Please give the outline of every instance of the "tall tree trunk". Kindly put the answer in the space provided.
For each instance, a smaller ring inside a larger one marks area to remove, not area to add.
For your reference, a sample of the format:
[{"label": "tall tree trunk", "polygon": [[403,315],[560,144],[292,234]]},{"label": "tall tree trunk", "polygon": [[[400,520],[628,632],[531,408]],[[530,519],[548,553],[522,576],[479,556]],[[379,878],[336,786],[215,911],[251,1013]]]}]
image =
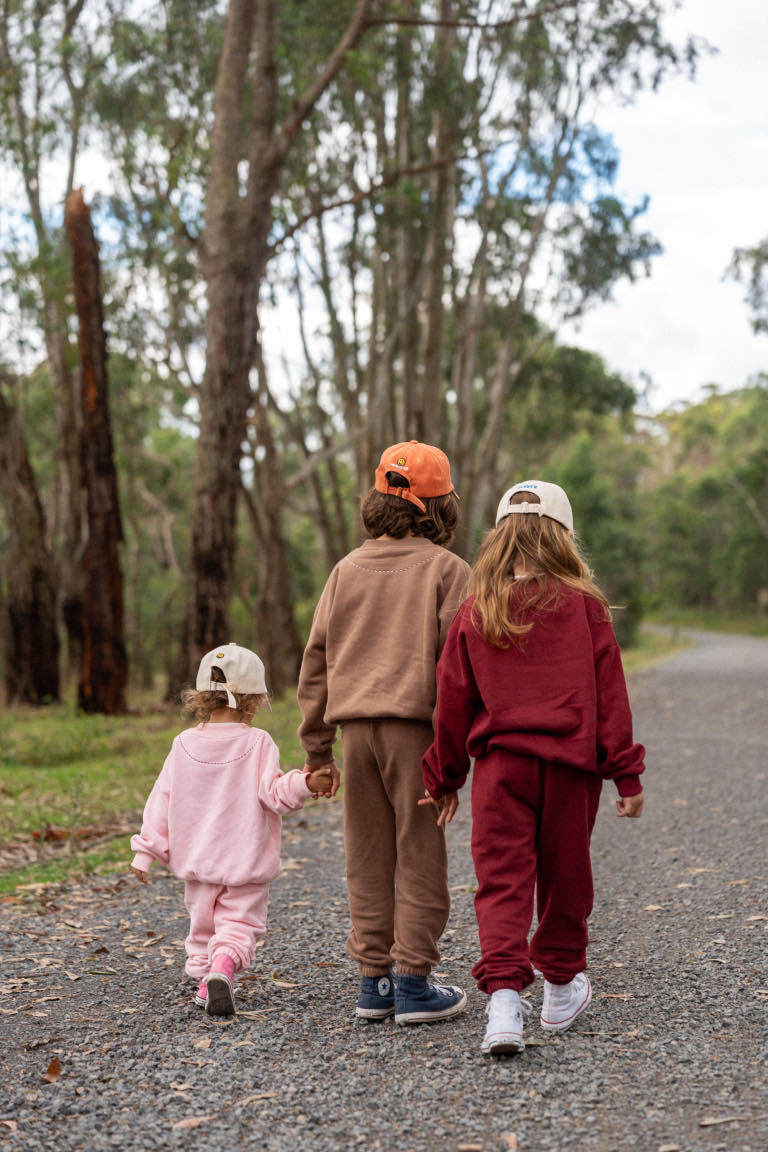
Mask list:
[{"label": "tall tree trunk", "polygon": [[[217,72],[203,251],[203,271],[207,286],[206,365],[200,393],[200,431],[197,454],[197,479],[192,516],[191,570],[187,614],[177,676],[179,683],[189,680],[202,653],[230,639],[230,601],[233,587],[237,501],[241,489],[240,462],[251,399],[250,372],[257,355],[259,293],[269,252],[268,239],[272,221],[272,201],[292,142],[312,108],[341,68],[364,29],[372,0],[359,0],[345,33],[322,71],[296,103],[285,123],[276,125],[277,71],[275,56],[275,0],[230,0]],[[240,165],[247,160],[247,185],[242,195]],[[249,116],[244,107],[243,92],[252,92]]]},{"label": "tall tree trunk", "polygon": [[73,250],[74,288],[79,327],[80,385],[82,408],[82,474],[85,490],[87,534],[84,556],[86,594],[83,615],[83,654],[78,692],[79,706],[88,713],[124,714],[127,662],[124,634],[123,586],[118,547],[123,538],[109,414],[106,341],[101,294],[99,256],[89,211],[80,188],[67,198],[65,221]]},{"label": "tall tree trunk", "polygon": [[267,671],[270,690],[278,697],[297,681],[303,648],[293,614],[293,583],[281,517],[287,500],[281,460],[268,418],[268,396],[263,364],[259,357],[259,394],[253,409],[253,419],[257,442],[263,453],[263,458],[254,459],[254,494],[246,489],[247,507],[259,544],[260,560],[260,591],[254,611],[259,647]]},{"label": "tall tree trunk", "polygon": [[5,511],[8,536],[6,558],[7,593],[5,606],[7,626],[1,630],[5,638],[5,671],[7,700],[36,705],[57,701],[60,695],[59,668],[59,640],[56,625],[56,601],[51,558],[47,548],[45,519],[29,458],[24,435],[15,406],[7,402],[0,391],[0,495]]}]

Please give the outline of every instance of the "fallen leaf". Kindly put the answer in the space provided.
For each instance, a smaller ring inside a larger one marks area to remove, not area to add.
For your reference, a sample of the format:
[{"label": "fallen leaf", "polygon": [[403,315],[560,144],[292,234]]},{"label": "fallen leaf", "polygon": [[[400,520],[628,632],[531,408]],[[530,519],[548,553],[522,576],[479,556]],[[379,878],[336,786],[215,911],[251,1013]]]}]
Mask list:
[{"label": "fallen leaf", "polygon": [[699,1127],[705,1127],[715,1126],[730,1123],[737,1123],[744,1120],[749,1120],[750,1116],[740,1115],[742,1116],[720,1117],[706,1117],[699,1121]]},{"label": "fallen leaf", "polygon": [[707,917],[708,920],[722,920],[724,919],[733,918],[734,914],[732,911],[728,913],[724,913],[709,915]]},{"label": "fallen leaf", "polygon": [[763,921],[768,920],[768,915],[754,915],[747,917],[746,922],[752,922]]},{"label": "fallen leaf", "polygon": [[0,1124],[4,1125],[12,1132],[16,1132],[18,1126],[16,1121],[11,1119],[4,1119],[0,1120]]},{"label": "fallen leaf", "polygon": [[70,981],[75,982],[81,979],[81,974],[75,973],[69,971],[65,971],[65,974]]},{"label": "fallen leaf", "polygon": [[158,935],[144,941],[142,945],[143,948],[147,948],[160,942],[164,937],[159,935]]},{"label": "fallen leaf", "polygon": [[670,1143],[659,1146],[657,1152],[681,1152],[681,1146],[676,1143]]},{"label": "fallen leaf", "polygon": [[507,1148],[512,1152],[518,1152],[518,1141],[515,1133],[509,1132],[504,1134],[504,1140]]},{"label": "fallen leaf", "polygon": [[61,1064],[58,1057],[54,1056],[50,1062],[46,1072],[42,1077],[45,1082],[54,1083],[59,1079],[62,1071]]},{"label": "fallen leaf", "polygon": [[276,1092],[265,1092],[261,1093],[253,1094],[239,1101],[239,1106],[246,1107],[256,1101],[261,1101],[277,1097],[280,1094]]},{"label": "fallen leaf", "polygon": [[172,1125],[172,1130],[182,1130],[195,1128],[209,1121],[213,1118],[211,1115],[196,1116],[188,1117],[177,1122]]},{"label": "fallen leaf", "polygon": [[201,1039],[194,1042],[193,1046],[198,1049],[208,1049],[211,1044],[211,1037],[207,1037]]},{"label": "fallen leaf", "polygon": [[457,1145],[457,1152],[483,1152],[484,1145],[480,1143],[464,1143]]},{"label": "fallen leaf", "polygon": [[645,906],[643,910],[648,911],[654,911],[663,910],[665,906],[650,904],[652,905]]},{"label": "fallen leaf", "polygon": [[272,983],[277,987],[291,989],[300,986],[296,983],[292,983],[276,979]]}]

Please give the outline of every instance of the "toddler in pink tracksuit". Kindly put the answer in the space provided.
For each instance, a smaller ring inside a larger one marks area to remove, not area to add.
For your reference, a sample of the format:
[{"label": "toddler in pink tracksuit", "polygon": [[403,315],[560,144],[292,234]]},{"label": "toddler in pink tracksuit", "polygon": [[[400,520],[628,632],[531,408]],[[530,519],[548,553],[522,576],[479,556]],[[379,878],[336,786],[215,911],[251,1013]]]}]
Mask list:
[{"label": "toddler in pink tracksuit", "polygon": [[195,999],[211,1015],[234,1014],[234,972],[252,965],[256,940],[265,934],[269,884],[280,872],[281,815],[302,807],[308,797],[331,792],[330,769],[280,771],[278,749],[268,733],[250,725],[258,707],[269,706],[262,662],[255,653],[231,643],[210,651],[201,661],[195,689],[183,693],[184,705],[201,723],[177,735],[146,803],[141,831],[130,840],[135,855],[131,866],[139,881],[146,884],[152,861],[163,862],[185,883],[185,904],[190,917],[185,971],[200,982]]}]

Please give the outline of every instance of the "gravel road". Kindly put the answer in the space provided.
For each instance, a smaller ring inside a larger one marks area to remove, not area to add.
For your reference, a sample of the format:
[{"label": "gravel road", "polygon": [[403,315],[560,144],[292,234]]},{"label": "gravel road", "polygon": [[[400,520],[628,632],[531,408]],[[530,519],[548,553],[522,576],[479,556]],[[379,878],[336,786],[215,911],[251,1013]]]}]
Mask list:
[{"label": "gravel road", "polygon": [[343,949],[347,927],[340,802],[317,802],[284,822],[284,871],[272,888],[269,932],[252,973],[238,985],[238,1016],[229,1022],[211,1020],[195,1005],[182,966],[186,923],[179,882],[156,870],[150,888],[118,875],[55,891],[29,892],[23,903],[2,906],[0,1032],[0,1149],[155,1150],[310,1152],[359,1148],[392,1152],[565,1152],[764,1152],[768,1145],[768,1010],[766,860],[767,833],[768,641],[695,633],[693,646],[630,680],[637,735],[648,747],[646,811],[640,822],[615,818],[613,788],[606,788],[593,842],[596,894],[589,959],[595,999],[572,1032],[554,1037],[538,1028],[541,981],[529,990],[534,1012],[526,1028],[527,1049],[518,1057],[481,1056],[485,1002],[469,975],[476,953],[468,793],[448,833],[453,906],[439,972],[469,990],[468,1010],[454,1021],[412,1028],[363,1024],[352,1016],[358,978]]}]

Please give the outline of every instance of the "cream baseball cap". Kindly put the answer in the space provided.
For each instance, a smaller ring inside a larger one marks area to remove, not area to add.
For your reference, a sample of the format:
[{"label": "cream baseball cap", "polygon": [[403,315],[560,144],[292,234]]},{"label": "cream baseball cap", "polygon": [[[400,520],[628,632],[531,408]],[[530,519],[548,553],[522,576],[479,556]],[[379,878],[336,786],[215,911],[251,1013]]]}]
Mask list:
[{"label": "cream baseball cap", "polygon": [[[496,526],[508,515],[530,513],[547,516],[558,522],[573,532],[573,512],[567,496],[562,488],[552,483],[536,480],[520,482],[505,492],[499,504],[496,517]],[[538,497],[538,502],[510,503],[512,497],[519,492],[532,492]]]},{"label": "cream baseball cap", "polygon": [[[233,693],[258,695],[267,693],[264,664],[254,652],[232,642],[213,649],[202,658],[196,678],[196,690],[201,691],[219,691],[226,692],[229,706],[233,708],[238,707]],[[226,684],[212,679],[212,668],[219,668],[225,677]]]}]

